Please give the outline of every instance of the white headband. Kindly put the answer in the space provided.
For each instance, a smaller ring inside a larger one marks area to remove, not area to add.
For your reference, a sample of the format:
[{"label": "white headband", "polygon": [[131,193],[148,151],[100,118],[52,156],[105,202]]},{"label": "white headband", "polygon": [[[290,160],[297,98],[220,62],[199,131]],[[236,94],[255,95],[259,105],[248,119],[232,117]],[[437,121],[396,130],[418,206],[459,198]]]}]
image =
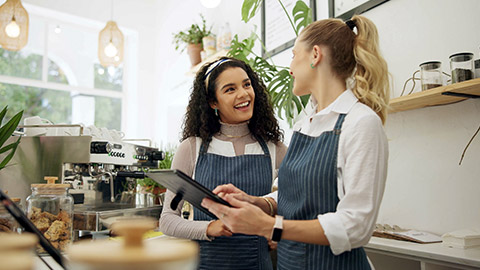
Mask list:
[{"label": "white headband", "polygon": [[210,75],[212,71],[223,63],[230,61],[233,61],[230,59],[221,59],[219,60],[218,60],[212,64],[211,64],[207,70],[207,71],[204,76],[205,86],[206,84],[206,90],[208,94],[208,82]]}]

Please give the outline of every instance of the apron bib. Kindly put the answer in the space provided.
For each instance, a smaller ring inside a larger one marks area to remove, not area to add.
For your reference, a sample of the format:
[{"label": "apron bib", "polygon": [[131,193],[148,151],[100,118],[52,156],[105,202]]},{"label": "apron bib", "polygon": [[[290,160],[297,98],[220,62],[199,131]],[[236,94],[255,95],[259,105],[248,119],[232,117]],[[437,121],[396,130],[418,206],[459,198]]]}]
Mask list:
[{"label": "apron bib", "polygon": [[[256,196],[261,196],[271,192],[272,180],[272,168],[270,154],[266,144],[262,139],[256,138],[265,154],[253,154],[230,157],[207,153],[208,145],[202,144],[197,161],[195,172],[195,180],[206,187],[211,190],[222,184],[231,183],[248,194]],[[230,237],[217,237],[212,241],[198,241],[200,248],[200,262],[199,269],[272,269],[272,265],[269,253],[267,240],[263,237],[239,234],[235,234]],[[194,208],[194,220],[213,220],[208,216],[201,211]]]},{"label": "apron bib", "polygon": [[[337,161],[338,143],[342,125],[346,114],[340,114],[338,118],[333,131],[324,132],[318,137],[307,136],[298,132],[294,133],[288,150],[279,170],[278,213],[288,220],[308,220],[317,219],[317,215],[335,211],[339,201],[337,189]],[[329,246],[309,244],[286,240],[278,242],[278,269],[322,269],[329,270],[340,269],[344,270],[351,269],[370,269],[364,248],[357,248],[339,255],[334,255]]]}]

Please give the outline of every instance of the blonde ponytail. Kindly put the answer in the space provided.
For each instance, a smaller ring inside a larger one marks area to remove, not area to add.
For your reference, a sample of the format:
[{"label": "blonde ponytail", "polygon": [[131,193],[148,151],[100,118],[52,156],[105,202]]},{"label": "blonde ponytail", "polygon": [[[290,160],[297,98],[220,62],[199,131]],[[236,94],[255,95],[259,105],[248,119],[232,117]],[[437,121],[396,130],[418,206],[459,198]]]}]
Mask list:
[{"label": "blonde ponytail", "polygon": [[368,18],[357,15],[352,18],[355,23],[358,33],[355,41],[354,50],[354,54],[356,62],[356,71],[354,75],[356,82],[355,86],[352,90],[360,102],[364,103],[375,111],[381,119],[384,125],[387,117],[390,90],[389,75],[386,62],[380,53],[378,44],[379,40],[376,26]]}]

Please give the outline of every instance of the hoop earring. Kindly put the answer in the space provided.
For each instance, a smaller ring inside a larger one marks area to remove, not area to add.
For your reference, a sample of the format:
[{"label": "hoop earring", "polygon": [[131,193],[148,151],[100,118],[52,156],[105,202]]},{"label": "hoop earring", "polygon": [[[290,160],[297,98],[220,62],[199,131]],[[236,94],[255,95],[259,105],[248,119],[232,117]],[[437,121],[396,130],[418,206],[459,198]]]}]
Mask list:
[{"label": "hoop earring", "polygon": [[310,66],[313,70],[315,67],[313,64],[314,63],[311,63]]},{"label": "hoop earring", "polygon": [[218,109],[216,108],[214,110],[215,112],[215,114],[218,118]]}]

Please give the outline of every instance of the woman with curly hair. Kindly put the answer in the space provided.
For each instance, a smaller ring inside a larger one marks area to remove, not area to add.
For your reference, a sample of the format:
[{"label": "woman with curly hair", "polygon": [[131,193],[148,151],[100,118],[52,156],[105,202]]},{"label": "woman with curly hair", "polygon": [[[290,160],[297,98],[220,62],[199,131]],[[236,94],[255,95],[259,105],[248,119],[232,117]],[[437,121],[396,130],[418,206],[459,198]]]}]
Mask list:
[{"label": "woman with curly hair", "polygon": [[[255,72],[245,62],[232,58],[224,57],[212,63],[205,64],[196,75],[185,118],[182,138],[171,167],[180,170],[191,176],[198,182],[210,189],[222,184],[231,183],[258,199],[253,203],[270,215],[274,214],[273,199],[258,197],[271,192],[273,180],[286,152],[286,147],[282,142],[283,134],[274,115],[266,88]],[[268,241],[263,237],[232,233],[220,220],[214,220],[199,210],[194,208],[193,221],[181,218],[182,200],[175,211],[169,207],[174,195],[171,191],[167,191],[159,226],[161,231],[170,236],[199,240],[200,248],[200,269],[271,269],[272,265],[268,251]]]}]

